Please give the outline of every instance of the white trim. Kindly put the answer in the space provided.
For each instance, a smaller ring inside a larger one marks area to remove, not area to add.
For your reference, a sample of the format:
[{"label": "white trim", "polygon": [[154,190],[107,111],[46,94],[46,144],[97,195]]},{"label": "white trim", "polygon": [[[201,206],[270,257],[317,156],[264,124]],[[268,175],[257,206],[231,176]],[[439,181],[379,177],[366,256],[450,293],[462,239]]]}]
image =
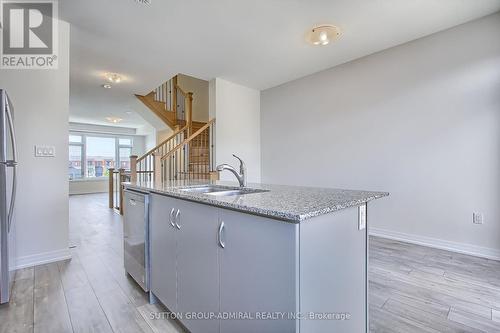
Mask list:
[{"label": "white trim", "polygon": [[87,191],[71,191],[69,194],[69,196],[88,195],[89,194],[98,194],[109,193],[109,190],[89,190]]},{"label": "white trim", "polygon": [[382,229],[369,227],[369,235],[415,244],[435,248],[454,252],[464,254],[496,260],[500,260],[500,250],[498,249],[484,247],[470,244],[454,242],[440,239],[417,235],[410,234]]},{"label": "white trim", "polygon": [[59,261],[64,260],[71,259],[71,254],[68,248],[59,250],[53,251],[37,254],[26,256],[16,258],[16,263],[14,269],[18,269],[40,265]]}]

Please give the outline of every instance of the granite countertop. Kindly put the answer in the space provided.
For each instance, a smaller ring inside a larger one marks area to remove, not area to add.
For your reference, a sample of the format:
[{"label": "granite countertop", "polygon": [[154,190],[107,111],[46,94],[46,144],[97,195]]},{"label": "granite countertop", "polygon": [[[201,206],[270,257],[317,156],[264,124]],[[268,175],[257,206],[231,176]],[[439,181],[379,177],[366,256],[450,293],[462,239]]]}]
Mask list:
[{"label": "granite countertop", "polygon": [[361,204],[376,199],[390,195],[386,192],[378,192],[354,190],[277,185],[261,184],[251,184],[247,185],[248,190],[254,189],[265,190],[264,192],[230,196],[214,196],[205,194],[182,191],[182,188],[204,185],[217,185],[224,186],[230,189],[238,188],[238,183],[218,181],[194,181],[171,181],[159,184],[154,184],[150,182],[125,183],[125,188],[151,193],[155,193],[215,206],[295,223],[299,223],[311,218]]}]

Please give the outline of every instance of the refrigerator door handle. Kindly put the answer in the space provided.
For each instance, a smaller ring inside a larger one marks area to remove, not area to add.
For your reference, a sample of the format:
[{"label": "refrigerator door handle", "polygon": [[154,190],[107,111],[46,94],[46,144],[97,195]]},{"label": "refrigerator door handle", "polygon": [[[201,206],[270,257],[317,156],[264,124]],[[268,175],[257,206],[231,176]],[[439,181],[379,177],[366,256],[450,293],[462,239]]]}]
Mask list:
[{"label": "refrigerator door handle", "polygon": [[15,131],[13,122],[12,111],[12,104],[7,97],[7,103],[6,114],[8,122],[11,138],[13,157],[13,159],[6,162],[6,165],[13,168],[13,178],[11,199],[8,216],[8,229],[10,232],[15,204],[17,188],[17,177],[16,173],[17,161],[18,156],[17,153],[17,145]]},{"label": "refrigerator door handle", "polygon": [[16,166],[14,166],[13,169],[13,179],[12,190],[11,199],[8,216],[8,230],[10,233],[13,217],[13,215],[14,211],[17,188]]},{"label": "refrigerator door handle", "polygon": [[18,154],[17,153],[17,144],[14,125],[13,123],[12,108],[12,104],[9,99],[7,99],[8,103],[8,105],[6,109],[6,114],[10,132],[11,136],[13,159],[9,161],[8,162],[9,166],[13,166],[17,165]]}]

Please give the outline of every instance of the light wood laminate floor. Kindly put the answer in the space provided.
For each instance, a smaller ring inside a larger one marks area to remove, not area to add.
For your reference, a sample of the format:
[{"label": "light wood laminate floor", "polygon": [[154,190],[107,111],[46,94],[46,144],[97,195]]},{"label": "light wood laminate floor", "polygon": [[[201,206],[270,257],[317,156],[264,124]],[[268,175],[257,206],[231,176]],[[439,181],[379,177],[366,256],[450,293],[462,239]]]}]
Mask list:
[{"label": "light wood laminate floor", "polygon": [[[23,269],[17,272],[11,302],[7,305],[0,306],[0,332],[50,332],[184,332],[177,323],[157,316],[165,310],[161,306],[148,304],[147,296],[125,273],[123,267],[122,226],[121,217],[107,208],[107,194],[74,196],[70,197],[70,233],[72,260]],[[370,238],[370,332],[388,333],[435,332],[500,332],[500,266],[499,262],[378,238]]]}]

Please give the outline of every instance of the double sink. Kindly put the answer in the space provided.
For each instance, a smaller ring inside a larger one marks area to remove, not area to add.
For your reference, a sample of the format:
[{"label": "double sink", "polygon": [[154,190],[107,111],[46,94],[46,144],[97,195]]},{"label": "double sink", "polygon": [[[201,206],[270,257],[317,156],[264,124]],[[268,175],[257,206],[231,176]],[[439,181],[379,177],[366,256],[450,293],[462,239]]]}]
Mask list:
[{"label": "double sink", "polygon": [[193,187],[189,187],[178,189],[183,192],[202,194],[213,196],[229,196],[244,195],[248,194],[257,193],[268,192],[268,190],[247,188],[235,187],[231,187],[215,185],[202,185],[204,186]]}]

